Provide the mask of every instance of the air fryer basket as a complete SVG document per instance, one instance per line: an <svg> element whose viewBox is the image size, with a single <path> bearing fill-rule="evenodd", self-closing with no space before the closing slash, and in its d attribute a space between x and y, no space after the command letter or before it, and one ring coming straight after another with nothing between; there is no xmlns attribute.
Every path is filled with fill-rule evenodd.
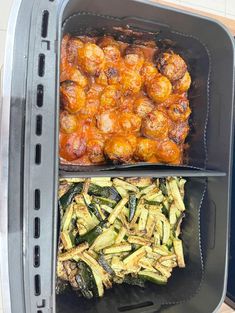
<svg viewBox="0 0 235 313"><path fill-rule="evenodd" d="M11 303L12 312L31 313L82 311L116 312L128 310L132 313L144 312L189 313L207 313L214 312L224 298L227 273L228 225L230 205L230 185L232 134L233 126L233 74L234 56L232 39L223 27L212 20L145 1L127 0L38 0L21 0L15 30L13 63L14 75L11 82L10 133L10 151L4 153L9 156L8 209L9 230L8 243L8 254ZM59 48L62 35L62 26L69 17L80 12L89 12L103 20L103 16L113 16L112 22L129 21L130 26L157 33L160 29L171 39L177 38L177 44L190 45L196 42L199 59L192 62L192 72L200 74L193 66L197 64L208 69L202 79L203 86L198 86L210 92L200 96L205 106L210 103L206 133L207 153L202 149L203 140L198 140L198 149L202 151L196 165L203 169L160 167L156 166L125 168L90 172L86 169L79 173L80 177L95 176L149 176L153 177L182 176L189 180L188 186L195 186L188 191L189 216L184 225L188 267L184 270L175 272L169 285L163 288L150 286L145 290L122 286L116 286L106 294L104 299L96 300L95 308L72 294L56 297L55 292L57 237L57 198L58 176L79 174L59 172L58 147L59 86L58 77L60 54ZM194 123L194 129L201 136L205 129L205 122L202 129ZM198 214L205 183L206 191L201 205L200 218ZM199 121L199 116L193 116L194 121ZM191 271L193 264L196 269L195 273ZM203 113L195 109L195 115ZM171 292L177 283L175 294ZM185 47L190 59L190 51ZM206 56L205 61L201 59L202 55ZM206 159L206 168L202 168ZM188 229L196 236L191 236ZM209 90L207 84L209 74ZM199 246L201 241L201 257ZM1 127L7 127L4 122Z"/></svg>
<svg viewBox="0 0 235 313"><path fill-rule="evenodd" d="M209 93L210 71L210 56L207 47L196 37L174 31L170 31L166 25L159 25L152 21L134 17L125 17L120 19L115 17L97 15L93 13L79 12L71 16L66 19L63 25L62 34L97 36L110 35L117 39L130 43L136 38L145 40L149 39L153 40L161 45L163 49L173 49L183 57L188 65L189 71L192 77L192 84L189 95L190 105L192 112L190 119L190 132L186 142L187 148L184 154L183 166L195 168L205 168L206 164L206 130L209 108ZM100 170L115 169L144 166L162 166L159 164L150 164L142 162L136 164L114 165L86 166L68 165L62 164L59 168L69 171L81 171L86 170L91 171ZM127 35L123 30L117 30L117 27L125 29L135 30L135 35L131 34Z"/></svg>

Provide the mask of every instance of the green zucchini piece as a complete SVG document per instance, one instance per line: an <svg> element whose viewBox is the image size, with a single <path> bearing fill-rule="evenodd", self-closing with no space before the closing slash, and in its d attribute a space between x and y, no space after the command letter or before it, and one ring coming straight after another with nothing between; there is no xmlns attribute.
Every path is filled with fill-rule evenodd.
<svg viewBox="0 0 235 313"><path fill-rule="evenodd" d="M166 178L160 178L159 181L159 187L162 192L164 196L167 196L168 195L168 191L166 185Z"/></svg>
<svg viewBox="0 0 235 313"><path fill-rule="evenodd" d="M100 197L93 197L93 198L92 202L96 203L100 205L106 205L112 208L114 208L116 206L117 202L111 199Z"/></svg>
<svg viewBox="0 0 235 313"><path fill-rule="evenodd" d="M175 237L179 238L177 237L180 235L181 231L181 225L185 216L185 213L184 212L182 213L181 214L177 220L177 221L174 228L174 233Z"/></svg>
<svg viewBox="0 0 235 313"><path fill-rule="evenodd" d="M138 276L143 279L146 280L150 281L156 284L163 285L165 285L167 282L167 277L161 275L154 272L152 272L147 270L143 270L138 273Z"/></svg>
<svg viewBox="0 0 235 313"><path fill-rule="evenodd" d="M137 198L135 193L130 193L129 198L128 204L129 210L129 222L131 222L135 214L137 206Z"/></svg>
<svg viewBox="0 0 235 313"><path fill-rule="evenodd" d="M89 203L91 204L87 205L89 211L95 215L100 222L101 220L102 222L103 218L100 213L99 209L97 207L98 204L94 203Z"/></svg>
<svg viewBox="0 0 235 313"><path fill-rule="evenodd" d="M111 228L106 229L96 238L91 247L95 252L97 252L109 246L113 245L117 237L117 234L115 230L114 231L114 227L109 227Z"/></svg>
<svg viewBox="0 0 235 313"><path fill-rule="evenodd" d="M92 245L95 240L103 231L103 226L104 226L106 222L104 221L103 221L94 228L85 234L81 236L79 235L76 236L75 240L75 244L77 245L83 242L87 242L90 245Z"/></svg>
<svg viewBox="0 0 235 313"><path fill-rule="evenodd" d="M116 275L115 274L114 270L111 267L104 257L103 255L99 255L98 260L97 258L98 263L102 266L104 270L112 276Z"/></svg>
<svg viewBox="0 0 235 313"><path fill-rule="evenodd" d="M114 187L101 187L97 185L93 184L90 184L88 192L88 194L101 197L106 198L113 200L118 201L122 198L121 197L117 191Z"/></svg>
<svg viewBox="0 0 235 313"><path fill-rule="evenodd" d="M77 281L83 295L87 298L87 296L83 293L86 293L91 292L92 294L92 296L98 296L98 290L94 276L94 275L91 269L85 262L80 260L80 261L77 262L77 266L79 270L79 275L80 277L81 281L80 283L77 278Z"/></svg>
<svg viewBox="0 0 235 313"><path fill-rule="evenodd" d="M174 239L173 241L173 245L175 253L177 257L177 262L179 267L181 268L185 268L185 264L184 257L182 241L179 239Z"/></svg>
<svg viewBox="0 0 235 313"><path fill-rule="evenodd" d="M95 280L97 293L95 295L98 297L102 297L104 294L104 288L102 280L100 276L94 271L93 272L92 270L93 274Z"/></svg>
<svg viewBox="0 0 235 313"><path fill-rule="evenodd" d="M59 199L59 204L61 209L62 208L64 210L71 204L75 196L76 195L81 193L83 188L83 184L84 183L80 182L72 185L66 193Z"/></svg>
<svg viewBox="0 0 235 313"><path fill-rule="evenodd" d="M70 227L73 216L74 211L73 206L73 204L71 204L66 210L64 214L62 219L61 226L62 231L67 231L69 228Z"/></svg>
<svg viewBox="0 0 235 313"><path fill-rule="evenodd" d="M103 253L106 254L116 254L124 252L127 252L132 250L132 245L128 243L119 243L121 244L116 244L111 246L104 249L103 248Z"/></svg>
<svg viewBox="0 0 235 313"><path fill-rule="evenodd" d="M108 218L109 223L112 224L113 224L115 220L119 215L121 212L123 208L126 204L128 200L127 198L122 198L115 207L111 213Z"/></svg>
<svg viewBox="0 0 235 313"><path fill-rule="evenodd" d="M71 249L74 245L74 239L72 235L73 234L71 234L66 231L62 231L64 232L61 232L60 236L64 249L67 250Z"/></svg>

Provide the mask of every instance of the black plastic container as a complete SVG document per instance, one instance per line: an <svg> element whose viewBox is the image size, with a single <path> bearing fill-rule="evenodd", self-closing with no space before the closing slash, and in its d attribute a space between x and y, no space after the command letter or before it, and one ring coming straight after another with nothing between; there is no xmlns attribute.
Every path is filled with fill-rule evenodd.
<svg viewBox="0 0 235 313"><path fill-rule="evenodd" d="M215 312L225 296L225 288L227 281L228 242L230 203L230 190L233 118L233 83L234 51L232 38L222 26L211 20L145 1L124 0L120 1L100 0L38 0L32 1L22 0L18 14L15 32L13 63L14 75L11 82L10 143L9 155L8 212L9 227L8 232L8 253L11 305L12 312L33 312L42 313L50 311L63 313L68 312L118 312L127 310L133 313L143 312L190 313L206 313ZM142 291L137 291L131 287L119 286L108 292L103 299L88 303L72 294L55 298L55 278L57 242L57 194L59 166L58 153L58 124L59 104L58 79L60 54L59 49L64 21L71 16L80 12L89 12L98 15L112 16L116 22L128 20L131 26L150 31L163 31L168 38L185 37L188 44L197 39L207 56L204 64L209 64L207 75L203 76L203 89L208 93L200 95L205 105L209 102L209 107L206 137L199 141L199 149L206 153L199 156L197 166L203 169L162 167L154 166L118 169L88 172L71 173L68 175L92 176L150 176L154 177L181 176L188 178L193 187L188 193L190 218L185 221L185 234L191 249L194 242L196 248L187 254L189 263L185 273L176 273L171 284L165 290L153 285ZM191 266L200 259L199 272L193 272ZM205 183L206 189L199 214L199 209ZM198 129L199 133L204 134L205 126ZM209 87L204 85L209 76ZM192 229L192 238L188 232L188 228ZM195 64L203 66L203 61ZM192 145L192 149L197 149L197 145ZM60 171L60 175L69 174ZM201 241L201 256L199 247ZM206 143L206 150L202 147Z"/></svg>

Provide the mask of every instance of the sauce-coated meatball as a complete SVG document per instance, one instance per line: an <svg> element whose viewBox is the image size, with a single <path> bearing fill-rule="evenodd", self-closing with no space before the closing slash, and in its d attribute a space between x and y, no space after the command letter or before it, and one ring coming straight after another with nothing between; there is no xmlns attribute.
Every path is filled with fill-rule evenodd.
<svg viewBox="0 0 235 313"><path fill-rule="evenodd" d="M97 125L98 129L104 133L113 133L117 131L119 127L118 126L118 117L116 113L112 112L105 112L97 116Z"/></svg>
<svg viewBox="0 0 235 313"><path fill-rule="evenodd" d="M158 70L157 69L154 65L153 63L149 62L145 62L142 68L141 69L141 73L140 71L143 80L146 84L147 83L154 79L157 74L158 74Z"/></svg>
<svg viewBox="0 0 235 313"><path fill-rule="evenodd" d="M189 72L187 71L183 77L175 82L173 85L173 88L174 92L182 93L188 91L189 87L190 89L191 82L191 78Z"/></svg>
<svg viewBox="0 0 235 313"><path fill-rule="evenodd" d="M157 146L156 155L159 161L163 163L179 164L180 162L180 150L178 146L173 141L169 140L164 140L166 141L160 142Z"/></svg>
<svg viewBox="0 0 235 313"><path fill-rule="evenodd" d="M104 47L103 50L105 57L106 62L111 62L116 63L120 60L121 56L121 53L118 47L109 45L109 46Z"/></svg>
<svg viewBox="0 0 235 313"><path fill-rule="evenodd" d="M142 123L142 133L147 137L155 139L162 139L167 137L169 127L167 118L161 111L155 110L147 115L143 120Z"/></svg>
<svg viewBox="0 0 235 313"><path fill-rule="evenodd" d="M113 108L117 105L117 103L119 100L121 95L120 90L119 90L117 85L110 85L106 87L103 92L100 99L100 104L102 108L102 110L105 110Z"/></svg>
<svg viewBox="0 0 235 313"><path fill-rule="evenodd" d="M73 134L61 137L60 142L60 156L65 159L69 161L73 161L81 157L85 154L86 150L86 144L85 139L80 136L77 133L73 133Z"/></svg>
<svg viewBox="0 0 235 313"><path fill-rule="evenodd" d="M184 142L188 134L189 130L189 128L188 123L181 123L179 124L173 124L169 131L169 138L177 144L180 144Z"/></svg>
<svg viewBox="0 0 235 313"><path fill-rule="evenodd" d="M111 160L115 162L129 162L132 158L134 150L132 146L128 140L123 136L114 136L107 140L105 143L104 151L106 156Z"/></svg>
<svg viewBox="0 0 235 313"><path fill-rule="evenodd" d="M75 113L79 111L85 106L86 96L84 90L78 84L71 82L63 82L60 88L61 101L64 106L65 109L71 113Z"/></svg>
<svg viewBox="0 0 235 313"><path fill-rule="evenodd" d="M119 46L118 42L111 36L105 36L103 37L97 41L97 45L102 48L104 48L108 46L112 46L117 47Z"/></svg>
<svg viewBox="0 0 235 313"><path fill-rule="evenodd" d="M78 121L76 117L76 116L70 114L66 111L62 111L60 114L60 128L63 133L67 133L68 134L72 133L76 131L78 126Z"/></svg>
<svg viewBox="0 0 235 313"><path fill-rule="evenodd" d="M138 115L143 118L144 117L154 109L154 106L151 100L147 97L143 97L137 98L134 103L134 112Z"/></svg>
<svg viewBox="0 0 235 313"><path fill-rule="evenodd" d="M124 132L137 132L140 130L141 126L141 119L138 115L131 113L127 113L127 112L125 113L121 113L119 116L119 124L120 126Z"/></svg>
<svg viewBox="0 0 235 313"><path fill-rule="evenodd" d="M93 43L86 43L83 48L79 49L78 52L79 59L79 63L87 73L94 75L98 73L103 69L104 65L104 53L102 49L100 47Z"/></svg>
<svg viewBox="0 0 235 313"><path fill-rule="evenodd" d="M157 59L158 67L159 71L171 81L175 81L182 78L187 70L187 66L185 62L178 54L170 53L164 53Z"/></svg>
<svg viewBox="0 0 235 313"><path fill-rule="evenodd" d="M99 163L103 163L105 160L104 154L103 150L104 144L102 141L94 139L90 140L89 140L87 144L87 150L88 156L91 162L94 163L98 164Z"/></svg>
<svg viewBox="0 0 235 313"><path fill-rule="evenodd" d="M155 155L156 151L156 142L153 140L146 138L138 138L137 142L137 146L134 154L135 158L140 161L148 161Z"/></svg>
<svg viewBox="0 0 235 313"><path fill-rule="evenodd" d="M187 120L190 114L191 114L191 110L189 106L189 101L184 97L179 97L178 101L177 101L170 106L167 111L168 115L172 121L177 122L183 121Z"/></svg>
<svg viewBox="0 0 235 313"><path fill-rule="evenodd" d="M138 93L140 90L142 85L142 81L141 77L139 73L132 70L128 70L124 72L123 71L122 76L121 83L125 93L129 94L134 93Z"/></svg>
<svg viewBox="0 0 235 313"><path fill-rule="evenodd" d="M73 37L68 41L67 48L67 58L68 62L74 65L77 65L78 63L78 52L82 47L83 49L84 44L79 38Z"/></svg>
<svg viewBox="0 0 235 313"><path fill-rule="evenodd" d="M67 79L77 83L80 87L84 88L88 85L88 81L86 76L83 74L77 69L73 67L72 69L71 67L70 73L70 77L68 78Z"/></svg>
<svg viewBox="0 0 235 313"><path fill-rule="evenodd" d="M137 54L127 54L124 58L125 65L129 68L136 71L140 71L144 63L144 58L140 56Z"/></svg>
<svg viewBox="0 0 235 313"><path fill-rule="evenodd" d="M171 83L166 77L161 75L157 75L154 79L147 83L147 92L150 98L152 98L155 102L160 103L165 101L170 95L172 91L172 87Z"/></svg>

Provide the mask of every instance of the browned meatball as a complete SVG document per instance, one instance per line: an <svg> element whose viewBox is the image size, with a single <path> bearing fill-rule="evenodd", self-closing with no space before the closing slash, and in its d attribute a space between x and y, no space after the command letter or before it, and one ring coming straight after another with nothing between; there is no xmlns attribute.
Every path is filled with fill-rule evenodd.
<svg viewBox="0 0 235 313"><path fill-rule="evenodd" d="M144 63L144 58L140 56L137 54L127 54L124 58L125 65L129 68L136 71L140 71Z"/></svg>
<svg viewBox="0 0 235 313"><path fill-rule="evenodd" d="M102 70L99 74L99 76L95 78L96 83L101 85L103 86L107 86L108 84L108 79L104 71Z"/></svg>
<svg viewBox="0 0 235 313"><path fill-rule="evenodd" d="M138 115L131 113L126 112L124 113L120 113L119 118L119 124L123 131L126 132L137 132L140 130L141 124L141 119Z"/></svg>
<svg viewBox="0 0 235 313"><path fill-rule="evenodd" d="M117 131L119 127L118 126L118 117L116 113L114 112L105 112L97 116L97 125L98 129L104 133L113 133Z"/></svg>
<svg viewBox="0 0 235 313"><path fill-rule="evenodd" d="M187 70L187 66L185 62L178 54L172 53L164 53L157 59L158 67L159 71L171 81L175 81L182 78Z"/></svg>
<svg viewBox="0 0 235 313"><path fill-rule="evenodd" d="M167 117L160 111L156 110L147 115L143 120L142 123L142 127L141 129L143 134L147 137L155 139L159 139L166 138L168 134L168 128L169 130L168 121Z"/></svg>
<svg viewBox="0 0 235 313"><path fill-rule="evenodd" d="M62 111L60 114L60 127L61 131L68 134L72 133L76 131L78 126L78 121L76 117L76 116L70 114L66 111Z"/></svg>
<svg viewBox="0 0 235 313"><path fill-rule="evenodd" d="M97 41L97 45L102 48L104 48L108 46L120 47L119 46L119 45L117 41L111 36L105 36L101 38Z"/></svg>
<svg viewBox="0 0 235 313"><path fill-rule="evenodd" d="M67 48L67 59L69 63L76 65L78 64L78 52L82 47L83 49L84 44L79 38L73 37L68 41Z"/></svg>
<svg viewBox="0 0 235 313"><path fill-rule="evenodd" d="M144 117L154 109L154 106L151 100L147 97L143 97L145 96L138 98L137 98L134 103L134 112L139 115L139 116L143 118Z"/></svg>
<svg viewBox="0 0 235 313"><path fill-rule="evenodd" d="M152 98L155 102L160 103L165 101L170 95L172 91L172 86L170 82L165 76L159 75L157 76L147 84L147 92L150 98Z"/></svg>
<svg viewBox="0 0 235 313"><path fill-rule="evenodd" d="M141 71L140 73L144 82L147 83L154 79L157 74L158 74L158 70L157 69L152 62L145 62L143 65L142 69L141 67Z"/></svg>
<svg viewBox="0 0 235 313"><path fill-rule="evenodd" d="M171 120L175 122L186 121L191 113L191 110L189 106L189 101L184 97L179 97L177 101L175 103L171 104L167 111L167 113Z"/></svg>
<svg viewBox="0 0 235 313"><path fill-rule="evenodd" d="M68 135L64 136L60 136L60 156L65 159L69 161L72 161L77 159L81 157L85 154L86 150L86 143L84 138L76 133L75 133Z"/></svg>
<svg viewBox="0 0 235 313"><path fill-rule="evenodd" d="M121 53L118 47L109 45L109 46L104 47L103 49L105 57L106 62L111 62L116 63L120 60L121 56Z"/></svg>
<svg viewBox="0 0 235 313"><path fill-rule="evenodd" d="M180 162L180 151L179 147L172 141L170 140L166 140L161 142L157 145L156 155L159 161L163 163L179 164Z"/></svg>
<svg viewBox="0 0 235 313"><path fill-rule="evenodd" d="M135 135L131 134L127 134L125 137L127 140L131 145L133 149L133 151L135 151L137 143L137 137Z"/></svg>
<svg viewBox="0 0 235 313"><path fill-rule="evenodd" d="M173 88L174 92L181 93L185 92L190 88L191 82L191 78L189 72L187 71L183 77L175 82L173 85Z"/></svg>
<svg viewBox="0 0 235 313"><path fill-rule="evenodd" d="M70 80L77 83L77 84L83 88L87 86L88 85L88 81L86 76L80 71L76 68L71 68L70 73L70 75L69 80Z"/></svg>
<svg viewBox="0 0 235 313"><path fill-rule="evenodd" d="M110 85L106 87L103 92L100 99L100 104L104 110L110 109L115 107L116 106L118 101L120 98L121 94L119 89L117 85Z"/></svg>
<svg viewBox="0 0 235 313"><path fill-rule="evenodd" d="M100 47L93 43L85 43L83 48L79 49L78 52L79 59L79 63L83 68L86 72L92 75L96 75L98 73L103 69L104 65L104 53L102 49Z"/></svg>
<svg viewBox="0 0 235 313"><path fill-rule="evenodd" d="M124 90L124 91L126 94L137 93L140 91L142 84L142 80L140 74L137 72L132 70L128 70L124 72L123 71L121 81L122 87Z"/></svg>
<svg viewBox="0 0 235 313"><path fill-rule="evenodd" d="M140 161L148 161L155 155L156 151L156 142L153 140L146 138L138 138L137 142L137 146L134 154L135 158Z"/></svg>
<svg viewBox="0 0 235 313"><path fill-rule="evenodd" d="M133 147L127 139L123 136L114 136L107 140L105 143L104 151L106 156L111 160L115 162L124 162L124 163L128 162L132 159L134 150Z"/></svg>
<svg viewBox="0 0 235 313"><path fill-rule="evenodd" d="M105 160L103 149L104 148L104 144L101 140L91 139L93 140L89 140L87 144L87 150L88 156L91 162L96 164L101 163L103 163Z"/></svg>
<svg viewBox="0 0 235 313"><path fill-rule="evenodd" d="M60 91L61 101L64 106L65 109L71 113L75 113L82 109L85 105L86 97L84 90L77 84L73 82L65 82L61 84Z"/></svg>
<svg viewBox="0 0 235 313"><path fill-rule="evenodd" d="M187 122L183 123L177 124L173 124L169 132L169 138L177 144L180 144L184 142L187 136L189 131L189 127Z"/></svg>

